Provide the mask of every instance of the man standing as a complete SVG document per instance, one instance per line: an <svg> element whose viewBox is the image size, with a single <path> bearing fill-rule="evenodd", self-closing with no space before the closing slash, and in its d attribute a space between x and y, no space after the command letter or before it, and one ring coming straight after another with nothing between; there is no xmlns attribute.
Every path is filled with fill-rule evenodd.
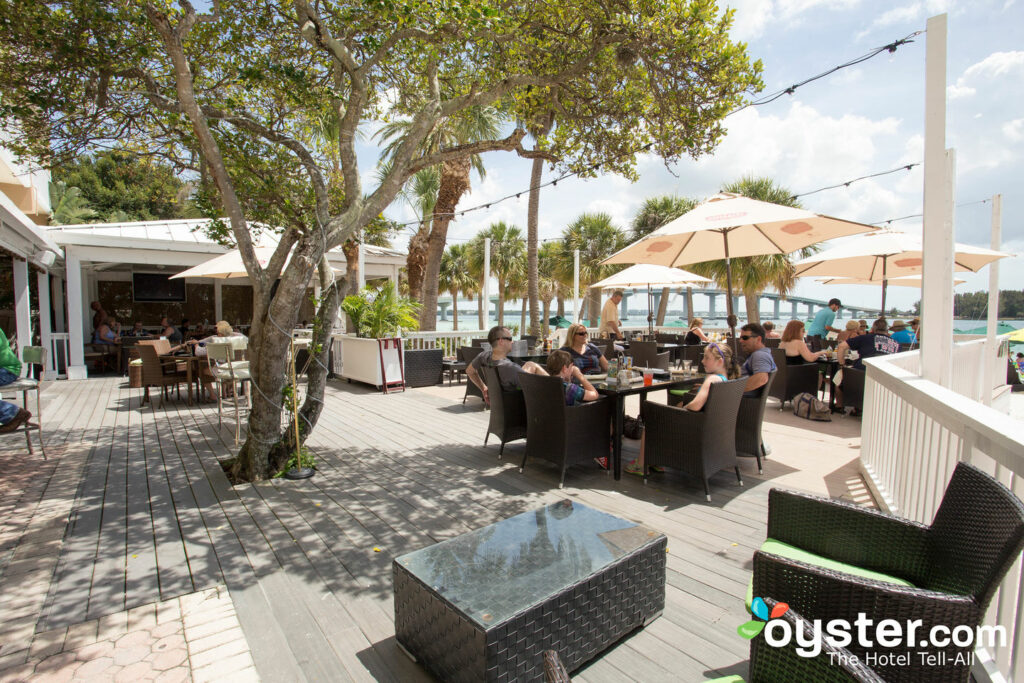
<svg viewBox="0 0 1024 683"><path fill-rule="evenodd" d="M481 374L481 368L485 366L491 368L496 372L503 389L511 390L520 388L519 374L525 372L533 374L547 375L546 371L535 362L529 361L520 366L507 358L512 346L513 339L509 329L501 326L492 327L488 334L488 342L491 346L491 352L478 354L467 368L466 373L470 380L480 388L485 402L489 405L489 398L486 383Z"/></svg>
<svg viewBox="0 0 1024 683"><path fill-rule="evenodd" d="M12 383L18 379L21 371L21 363L16 354L11 349L4 332L0 328L0 387ZM0 433L6 433L14 431L31 417L30 412L13 404L0 400Z"/></svg>
<svg viewBox="0 0 1024 683"><path fill-rule="evenodd" d="M618 308L623 298L623 292L620 290L616 290L603 306L600 318L600 325L598 333L599 338L606 336L614 340L622 338Z"/></svg>
<svg viewBox="0 0 1024 683"><path fill-rule="evenodd" d="M763 388L768 382L769 374L777 368L770 351L764 344L765 334L764 328L756 323L749 323L741 327L740 344L747 357L742 367L741 376L746 378L744 397L759 397Z"/></svg>
<svg viewBox="0 0 1024 683"><path fill-rule="evenodd" d="M839 367L843 367L847 353L851 350L858 351L859 357L854 363L853 367L860 370L866 369L861 360L878 355L899 353L899 343L887 335L888 326L886 319L882 317L877 319L872 326L870 333L851 338L839 344L837 348Z"/></svg>
<svg viewBox="0 0 1024 683"><path fill-rule="evenodd" d="M835 320L836 313L841 306L841 301L837 298L832 298L829 302L827 308L823 308L814 316L813 320L808 328L808 337L807 342L811 351L815 352L820 351L823 347L823 340L827 336L828 332L833 331L837 333L842 330L832 326Z"/></svg>

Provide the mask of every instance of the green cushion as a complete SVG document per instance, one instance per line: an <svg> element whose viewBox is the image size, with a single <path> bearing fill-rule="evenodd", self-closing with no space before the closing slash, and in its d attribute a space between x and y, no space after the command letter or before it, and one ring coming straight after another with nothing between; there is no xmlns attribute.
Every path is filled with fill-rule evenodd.
<svg viewBox="0 0 1024 683"><path fill-rule="evenodd" d="M43 364L43 359L44 347L38 346L25 346L22 352L23 361L28 364Z"/></svg>
<svg viewBox="0 0 1024 683"><path fill-rule="evenodd" d="M760 551L831 570L878 581L909 587L914 585L903 579L831 559L773 539L768 538L761 547ZM748 585L746 600L746 606L749 613L753 598L753 586L752 578Z"/></svg>
<svg viewBox="0 0 1024 683"><path fill-rule="evenodd" d="M690 393L690 389L670 389L669 394L677 396L684 396Z"/></svg>
<svg viewBox="0 0 1024 683"><path fill-rule="evenodd" d="M745 680L741 676L735 675L731 675L723 677L714 679L710 679L704 683L745 683Z"/></svg>

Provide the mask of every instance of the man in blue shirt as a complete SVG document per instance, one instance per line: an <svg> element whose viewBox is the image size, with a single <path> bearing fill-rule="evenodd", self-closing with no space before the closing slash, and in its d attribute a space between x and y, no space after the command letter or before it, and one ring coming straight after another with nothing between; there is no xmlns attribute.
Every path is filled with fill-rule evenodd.
<svg viewBox="0 0 1024 683"><path fill-rule="evenodd" d="M837 298L833 298L828 302L828 307L820 310L814 317L807 330L807 343L811 351L816 352L822 349L824 339L830 331L840 332L841 330L832 326L835 320L836 313L841 306L841 301Z"/></svg>
<svg viewBox="0 0 1024 683"><path fill-rule="evenodd" d="M896 320L892 323L890 338L901 344L917 344L917 339L915 334L907 329L906 324L901 320Z"/></svg>
<svg viewBox="0 0 1024 683"><path fill-rule="evenodd" d="M768 381L769 373L777 369L769 349L764 346L765 333L764 328L758 323L748 323L741 328L740 345L747 357L743 364L741 376L748 379L746 380L744 397L759 397L764 386Z"/></svg>

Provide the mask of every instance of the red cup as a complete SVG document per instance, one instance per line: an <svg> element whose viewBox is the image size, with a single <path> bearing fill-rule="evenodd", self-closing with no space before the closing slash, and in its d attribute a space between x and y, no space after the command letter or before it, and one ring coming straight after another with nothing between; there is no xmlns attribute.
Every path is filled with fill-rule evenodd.
<svg viewBox="0 0 1024 683"><path fill-rule="evenodd" d="M643 372L643 386L651 386L653 383L653 372L648 370Z"/></svg>

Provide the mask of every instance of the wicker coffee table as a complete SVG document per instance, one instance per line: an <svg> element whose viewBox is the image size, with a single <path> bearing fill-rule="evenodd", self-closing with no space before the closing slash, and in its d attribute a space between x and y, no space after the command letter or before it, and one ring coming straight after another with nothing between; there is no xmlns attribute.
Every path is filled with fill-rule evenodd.
<svg viewBox="0 0 1024 683"><path fill-rule="evenodd" d="M414 658L443 681L542 680L542 651L554 649L572 672L628 633L657 617L664 610L667 538L658 532L569 500L564 500L396 558L393 564L397 642Z"/></svg>

